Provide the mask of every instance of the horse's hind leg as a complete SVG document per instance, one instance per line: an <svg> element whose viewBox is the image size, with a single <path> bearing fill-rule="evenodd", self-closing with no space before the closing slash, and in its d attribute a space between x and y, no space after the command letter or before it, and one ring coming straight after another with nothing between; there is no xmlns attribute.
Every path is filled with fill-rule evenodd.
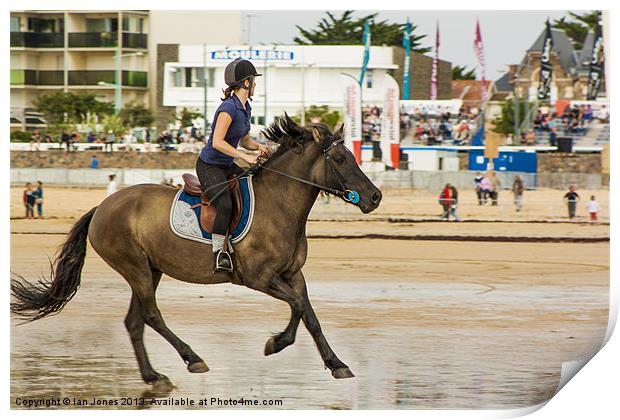
<svg viewBox="0 0 620 420"><path fill-rule="evenodd" d="M186 364L189 371L195 373L202 373L208 371L208 367L199 356L195 354L191 348L174 334L166 325L156 304L155 291L156 287L153 281L153 274L147 257L137 245L128 244L124 251L122 263L108 259L105 260L127 280L133 291L133 297L137 298L144 322L152 328L170 343L177 351Z"/></svg>
<svg viewBox="0 0 620 420"><path fill-rule="evenodd" d="M130 336L142 378L145 382L150 384L160 381L169 382L167 377L155 371L151 365L143 341L144 326L145 324L140 303L135 293L133 293L127 315L125 319L125 326ZM155 271L152 276L153 286L155 291L159 283L162 273Z"/></svg>

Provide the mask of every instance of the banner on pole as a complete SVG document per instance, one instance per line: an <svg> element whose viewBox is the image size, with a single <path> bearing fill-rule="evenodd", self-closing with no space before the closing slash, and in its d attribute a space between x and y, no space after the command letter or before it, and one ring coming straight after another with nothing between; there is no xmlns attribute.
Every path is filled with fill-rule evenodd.
<svg viewBox="0 0 620 420"><path fill-rule="evenodd" d="M403 68L403 100L409 100L409 93L410 53L411 45L410 46L411 29L411 25L409 21L409 17L407 17L404 33L403 40L403 46L405 53Z"/></svg>
<svg viewBox="0 0 620 420"><path fill-rule="evenodd" d="M605 62L602 29L599 23L596 25L595 36L593 47L591 54L587 96L587 100L596 100L599 92L602 78L603 67Z"/></svg>
<svg viewBox="0 0 620 420"><path fill-rule="evenodd" d="M369 23L367 18L364 22L363 41L364 47L365 45L364 51L364 55L363 62L360 74L359 81L360 86L362 85L367 69L369 61L371 41L371 32Z"/></svg>
<svg viewBox="0 0 620 420"><path fill-rule="evenodd" d="M552 77L551 53L553 48L553 41L550 23L547 19L545 36L541 53L541 59L540 82L537 96L539 100L543 100L548 99Z"/></svg>
<svg viewBox="0 0 620 420"><path fill-rule="evenodd" d="M430 100L437 100L438 82L438 68L439 52L438 54L440 43L439 28L438 21L437 24L436 29L435 52L433 58L432 66L431 83L431 89Z"/></svg>
<svg viewBox="0 0 620 420"><path fill-rule="evenodd" d="M475 36L474 43L474 50L481 68L481 86L482 98L483 102L487 102L487 96L485 74L485 60L482 37L479 22L477 19L476 26Z"/></svg>
<svg viewBox="0 0 620 420"><path fill-rule="evenodd" d="M347 77L346 81L344 99L344 108L345 112L344 119L344 132L345 146L349 148L354 154L359 165L361 161L362 124L361 123L361 89L359 84L351 82Z"/></svg>
<svg viewBox="0 0 620 420"><path fill-rule="evenodd" d="M383 162L387 165L395 169L399 167L400 157L400 118L399 95L399 89L397 81L386 73L384 83L385 89L382 114L381 117L381 132L380 145L382 153Z"/></svg>

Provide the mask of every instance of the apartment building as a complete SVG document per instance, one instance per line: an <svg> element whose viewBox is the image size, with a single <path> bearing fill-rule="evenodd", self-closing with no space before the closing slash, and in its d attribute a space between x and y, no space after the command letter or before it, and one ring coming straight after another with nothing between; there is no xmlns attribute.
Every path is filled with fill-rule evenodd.
<svg viewBox="0 0 620 420"><path fill-rule="evenodd" d="M113 102L115 96L117 59L121 82L122 104L133 101L148 104L148 44L149 12L132 11L11 11L10 24L11 71L10 75L11 91L11 126L23 129L34 127L43 122L33 108L33 102L40 94L52 91L83 92L100 95L106 100Z"/></svg>
<svg viewBox="0 0 620 420"><path fill-rule="evenodd" d="M158 74L162 71L156 67L159 45L185 43L239 43L241 36L241 13L237 11L159 11L137 10L43 11L26 10L10 12L10 63L11 129L23 130L44 126L44 121L34 108L33 102L39 95L53 91L84 92L100 95L103 100L115 102L117 67L120 74L121 106L130 102L142 103L153 110L155 115L161 114L162 103L156 92Z"/></svg>

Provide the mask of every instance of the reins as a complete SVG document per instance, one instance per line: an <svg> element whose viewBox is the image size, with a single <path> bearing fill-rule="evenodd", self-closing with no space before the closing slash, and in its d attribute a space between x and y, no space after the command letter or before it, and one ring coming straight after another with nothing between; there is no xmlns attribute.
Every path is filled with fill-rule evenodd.
<svg viewBox="0 0 620 420"><path fill-rule="evenodd" d="M322 152L329 168L336 179L341 189L340 190L312 182L275 169L263 165L269 161L263 163L259 163L247 169L242 173L234 177L235 181L245 176L249 173L254 173L256 170L261 169L269 171L304 184L316 187L323 191L341 198L346 201L355 204L359 202L360 198L358 191L346 189L342 179L334 168L331 157L327 154L330 150L344 142L344 139L339 139L329 144L331 145L322 151ZM222 193L228 189L228 185L216 193L208 202L202 204L209 205L219 197ZM229 180L210 186L212 188L221 185L228 184Z"/></svg>

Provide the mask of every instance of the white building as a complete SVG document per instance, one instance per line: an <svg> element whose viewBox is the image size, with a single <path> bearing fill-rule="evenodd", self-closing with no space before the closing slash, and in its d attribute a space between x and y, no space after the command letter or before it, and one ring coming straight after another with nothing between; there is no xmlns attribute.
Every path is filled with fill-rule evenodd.
<svg viewBox="0 0 620 420"><path fill-rule="evenodd" d="M224 68L232 60L240 56L249 59L263 76L257 79L257 87L252 103L254 124L263 125L272 121L274 117L286 111L290 115L299 114L303 108L312 105L326 105L335 110L344 111L344 87L354 78L359 78L364 52L364 46L332 46L266 45L257 46L237 45L179 45L179 62L165 62L164 67L163 106L186 107L203 111L206 95L208 120L212 122L213 114L221 102L222 91L225 87L224 80ZM362 88L362 98L365 105L382 104L385 90L383 85L386 72L399 68L393 62L393 49L389 47L371 47L369 64ZM203 83L206 68L207 90Z"/></svg>

